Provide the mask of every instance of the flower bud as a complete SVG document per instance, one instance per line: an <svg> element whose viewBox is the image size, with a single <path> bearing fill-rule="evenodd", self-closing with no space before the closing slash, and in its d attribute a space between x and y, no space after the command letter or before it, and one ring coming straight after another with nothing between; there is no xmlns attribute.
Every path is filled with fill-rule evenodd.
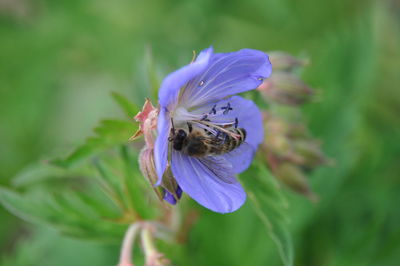
<svg viewBox="0 0 400 266"><path fill-rule="evenodd" d="M145 146L141 151L139 155L139 166L142 173L149 181L151 185L154 185L157 181L158 178L157 173L155 168L154 157L154 149ZM157 195L161 201L163 197L162 192L158 187L153 187L153 188Z"/></svg>
<svg viewBox="0 0 400 266"><path fill-rule="evenodd" d="M145 257L145 266L166 266L170 265L170 261L166 258L164 254L160 253L157 249L154 242L156 242L155 241L154 237L156 228L149 223L145 223L141 232L142 247L144 251Z"/></svg>
<svg viewBox="0 0 400 266"><path fill-rule="evenodd" d="M139 130L129 139L133 140L137 138L142 135L144 135L145 142L147 147L149 148L153 148L154 146L154 142L153 131L156 130L159 110L153 106L150 100L146 98L146 101L141 111L134 117L136 121L140 122Z"/></svg>
<svg viewBox="0 0 400 266"><path fill-rule="evenodd" d="M290 127L289 123L280 117L272 114L269 112L264 111L263 114L263 118L265 129L267 135L279 135L277 134L283 135L287 135L290 131Z"/></svg>
<svg viewBox="0 0 400 266"><path fill-rule="evenodd" d="M300 59L293 56L287 53L278 51L274 51L269 53L269 58L273 68L273 71L291 71L295 68L298 67L305 66L309 63L307 59Z"/></svg>
<svg viewBox="0 0 400 266"><path fill-rule="evenodd" d="M286 139L284 135L273 135L267 136L265 144L265 148L271 153L272 153L277 156L282 157L286 156L291 151L291 147L289 142L287 138Z"/></svg>
<svg viewBox="0 0 400 266"><path fill-rule="evenodd" d="M139 130L130 138L132 140L137 138L142 135L144 135L145 142L145 146L141 151L139 155L139 163L140 169L142 173L149 181L151 185L155 185L158 179L157 173L155 168L154 153L154 138L153 131L156 130L157 124L158 114L159 110L153 106L149 99L147 99L142 109L135 117L136 121L140 122ZM163 198L163 193L161 189L154 187L154 190L161 201Z"/></svg>
<svg viewBox="0 0 400 266"><path fill-rule="evenodd" d="M277 72L272 74L270 78L265 80L258 88L264 97L266 101L274 101L278 103L283 104L295 106L303 104L309 102L313 95L313 90L308 86L298 77L296 75L284 72Z"/></svg>
<svg viewBox="0 0 400 266"><path fill-rule="evenodd" d="M318 197L311 189L310 185L307 179L302 172L300 168L292 164L285 162L276 165L272 170L273 174L277 177L287 186L294 191L307 197L313 201L317 201Z"/></svg>
<svg viewBox="0 0 400 266"><path fill-rule="evenodd" d="M323 153L320 148L320 144L318 141L312 140L298 140L293 142L292 143L292 144L294 151L301 159L301 160L299 164L307 169L311 169L329 162Z"/></svg>

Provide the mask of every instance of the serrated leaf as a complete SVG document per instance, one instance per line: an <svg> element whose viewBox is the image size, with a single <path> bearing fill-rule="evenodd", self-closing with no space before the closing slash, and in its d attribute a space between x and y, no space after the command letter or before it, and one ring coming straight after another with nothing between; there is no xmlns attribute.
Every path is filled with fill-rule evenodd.
<svg viewBox="0 0 400 266"><path fill-rule="evenodd" d="M118 104L128 118L132 118L140 111L140 107L130 101L124 96L121 94L117 92L112 92L112 96L113 98Z"/></svg>
<svg viewBox="0 0 400 266"><path fill-rule="evenodd" d="M249 170L253 173L254 178L245 178L243 181L254 209L264 225L268 234L276 245L283 263L286 266L293 266L294 255L292 239L288 227L288 219L285 212L288 208L288 204L285 198L282 194L278 186L273 177L264 166L259 163L255 163Z"/></svg>
<svg viewBox="0 0 400 266"><path fill-rule="evenodd" d="M131 202L124 197L123 186L122 182L121 177L114 174L111 169L107 164L107 163L97 158L93 163L98 173L97 177L98 176L100 180L101 184L104 189L106 193L122 211L129 209L131 209Z"/></svg>
<svg viewBox="0 0 400 266"><path fill-rule="evenodd" d="M70 167L84 159L85 159L90 156L95 154L95 152L103 147L101 142L94 138L88 138L85 143L77 148L68 156L64 159L56 159L51 161L53 164L59 166L67 168Z"/></svg>
<svg viewBox="0 0 400 266"><path fill-rule="evenodd" d="M126 158L119 152L104 151L99 157L102 180L108 186L109 190L102 190L96 178L96 171L92 168L85 167L69 169L60 168L55 166L43 164L32 166L22 171L16 183L24 192L20 192L4 188L0 189L0 202L11 212L23 219L31 222L51 225L63 233L83 238L117 239L121 237L127 225L143 217L152 217L156 214L145 200L147 192L151 192L151 188L144 188L133 182L132 189L128 189L127 180L131 178L145 183L142 177L138 173L138 168L135 168L135 164L131 164L131 160L125 162ZM124 153L127 153L127 147L122 144ZM106 194L110 191L112 195Z"/></svg>
<svg viewBox="0 0 400 266"><path fill-rule="evenodd" d="M140 193L140 191L152 191L154 188L144 177L141 172L134 170L139 168L138 157L137 153L132 152L125 146L121 146L119 153L122 159L122 167L125 179L124 182L125 188L132 202L134 202L134 206L136 210L140 215L144 219L150 219L154 217L157 213L157 209L148 207L151 202L159 202L159 200L154 193Z"/></svg>
<svg viewBox="0 0 400 266"><path fill-rule="evenodd" d="M67 168L71 167L78 163L87 158L95 155L99 152L103 150L108 149L121 144L127 143L131 135L138 129L138 125L127 121L119 120L110 120L102 120L100 125L94 129L96 136L88 138L85 143L78 147L68 156L64 159L58 159L51 161L55 165Z"/></svg>
<svg viewBox="0 0 400 266"><path fill-rule="evenodd" d="M117 150L118 160L111 160L103 156L100 157L93 161L93 163L98 173L98 177L104 189L110 198L123 209L134 216L138 215L143 219L154 217L156 213L153 208L148 208L149 202L153 201L158 202L157 198L151 193L143 193L143 191L150 191L152 190L151 186L144 178L138 170L137 153L129 153L128 148L123 145Z"/></svg>
<svg viewBox="0 0 400 266"><path fill-rule="evenodd" d="M107 137L126 128L126 122L108 120L102 123L103 127L96 130L99 139L106 139L106 145L94 156L92 160L87 160L85 164L73 167L65 168L42 163L28 167L21 172L14 183L21 191L15 191L5 188L0 190L0 202L9 210L16 215L28 221L53 226L61 232L77 237L108 239L116 239L121 237L127 225L140 219L154 219L159 213L159 201L153 193L150 184L144 179L139 170L137 150L130 150L126 144L112 145L109 149L108 144L120 142L118 138L113 137L107 143Z"/></svg>
<svg viewBox="0 0 400 266"><path fill-rule="evenodd" d="M45 179L50 178L54 176L62 176L62 173L66 172L65 171L65 170L50 164L46 163L37 163L39 164L34 164L27 167L20 171L12 180L12 184L18 187L20 187L30 185L34 183L41 182Z"/></svg>
<svg viewBox="0 0 400 266"><path fill-rule="evenodd" d="M38 213L39 212L35 205L32 201L30 202L23 197L19 194L9 189L5 188L0 188L0 203L9 211L18 217L25 220L35 223L39 222L40 220Z"/></svg>
<svg viewBox="0 0 400 266"><path fill-rule="evenodd" d="M93 190L85 188L84 192L74 191L68 188L64 191L50 192L44 189L33 191L29 190L25 193L21 193L5 188L0 188L0 203L7 209L15 215L27 221L34 223L53 226L61 232L67 234L77 237L106 239L110 240L114 239L118 239L123 235L127 222L119 222L123 214L111 204L105 202L106 196L94 195Z"/></svg>

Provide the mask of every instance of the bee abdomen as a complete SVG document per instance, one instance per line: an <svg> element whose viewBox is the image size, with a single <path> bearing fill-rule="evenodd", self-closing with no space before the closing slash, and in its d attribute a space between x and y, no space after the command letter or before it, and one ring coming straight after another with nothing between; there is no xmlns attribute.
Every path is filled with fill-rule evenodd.
<svg viewBox="0 0 400 266"><path fill-rule="evenodd" d="M239 145L245 141L247 133L245 129L243 128L237 128L239 129L235 129L235 133L239 135L239 138L235 140L237 140L237 145Z"/></svg>
<svg viewBox="0 0 400 266"><path fill-rule="evenodd" d="M244 128L240 128L239 130L241 135L241 138L242 142L245 141L247 134L246 130Z"/></svg>
<svg viewBox="0 0 400 266"><path fill-rule="evenodd" d="M235 149L241 145L244 141L246 136L246 131L242 128L238 129L234 129L233 132L234 133L238 135L239 136L230 136L226 138L224 144L225 148L224 149L223 148L221 153L228 152L229 152Z"/></svg>

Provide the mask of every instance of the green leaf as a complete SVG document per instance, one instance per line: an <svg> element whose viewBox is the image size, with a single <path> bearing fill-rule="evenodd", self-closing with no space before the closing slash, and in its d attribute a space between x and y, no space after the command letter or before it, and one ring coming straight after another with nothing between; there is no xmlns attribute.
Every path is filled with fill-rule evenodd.
<svg viewBox="0 0 400 266"><path fill-rule="evenodd" d="M93 156L104 150L109 149L118 145L127 143L129 138L138 129L138 125L127 121L119 120L112 120L103 120L99 126L94 129L96 135L87 139L85 143L78 147L68 156L64 159L58 159L51 161L55 165L67 168L71 167L85 159Z"/></svg>
<svg viewBox="0 0 400 266"><path fill-rule="evenodd" d="M41 215L37 215L41 212L40 211L35 204L35 202L27 200L21 195L11 190L6 188L0 187L0 203L8 210L15 215L20 218L31 222L36 223L40 222Z"/></svg>
<svg viewBox="0 0 400 266"><path fill-rule="evenodd" d="M12 184L17 187L29 186L36 183L45 181L46 179L51 178L55 176L59 176L61 177L65 170L50 164L46 163L38 163L29 166L21 170L12 180Z"/></svg>
<svg viewBox="0 0 400 266"><path fill-rule="evenodd" d="M288 208L288 203L273 176L269 172L263 164L255 162L253 166L247 171L252 172L253 178L243 178L242 181L243 181L254 209L264 225L269 235L277 247L282 261L285 266L293 266L294 255L292 239L288 227L288 218L286 212Z"/></svg>
<svg viewBox="0 0 400 266"><path fill-rule="evenodd" d="M148 208L148 202L157 202L158 200L152 191L153 189L150 184L139 171L137 153L129 152L129 149L123 145L116 151L119 157L111 158L108 156L101 156L94 160L93 164L98 172L97 176L107 195L124 210L134 216L139 215L141 219L149 219L153 217L157 214L154 208ZM143 193L143 191L151 192L149 193Z"/></svg>
<svg viewBox="0 0 400 266"><path fill-rule="evenodd" d="M85 183L77 184L73 187L68 186L52 191L53 187L39 186L27 187L23 193L4 188L0 188L0 203L7 209L15 215L29 222L46 225L50 225L63 233L78 237L107 240L117 240L122 236L126 226L126 222L119 222L124 214L114 205L109 200L93 181L88 181Z"/></svg>
<svg viewBox="0 0 400 266"><path fill-rule="evenodd" d="M124 112L128 118L133 118L140 110L140 108L135 104L130 101L124 96L117 92L112 92L112 96L113 98L118 104Z"/></svg>
<svg viewBox="0 0 400 266"><path fill-rule="evenodd" d="M137 150L129 149L125 143L102 151L82 165L67 168L41 163L27 167L19 173L13 183L18 190L13 190L5 188L0 188L0 201L2 205L17 216L30 222L53 226L63 233L77 237L95 239L109 240L113 241L119 239L125 231L127 224L131 224L139 219L153 219L159 215L159 201L152 190L151 186L140 173L137 158ZM109 133L109 128L120 129L124 123L112 121L106 121L102 124L108 125L97 130L97 134L106 138ZM109 143L113 143L116 139L112 139Z"/></svg>

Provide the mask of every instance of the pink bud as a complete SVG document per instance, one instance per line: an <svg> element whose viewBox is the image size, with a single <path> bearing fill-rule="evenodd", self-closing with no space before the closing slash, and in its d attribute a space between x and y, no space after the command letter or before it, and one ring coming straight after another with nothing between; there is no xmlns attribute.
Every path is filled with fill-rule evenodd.
<svg viewBox="0 0 400 266"><path fill-rule="evenodd" d="M157 181L158 178L157 173L155 168L154 155L154 149L152 148L148 148L146 145L141 151L139 155L139 163L140 169L142 173L149 181L151 185L154 185ZM157 195L161 201L163 197L162 193L158 187L153 187L153 188Z"/></svg>
<svg viewBox="0 0 400 266"><path fill-rule="evenodd" d="M299 163L300 165L305 167L309 169L312 168L325 164L327 164L329 161L325 156L321 150L319 141L313 140L314 139L310 139L308 140L298 140L293 142L292 144L294 151L301 159Z"/></svg>
<svg viewBox="0 0 400 266"><path fill-rule="evenodd" d="M264 97L266 101L271 101L276 102L281 104L292 105L296 106L308 102L312 98L313 94L313 90L307 85L298 77L296 75L284 72L274 72L269 79L266 79L258 88Z"/></svg>
<svg viewBox="0 0 400 266"><path fill-rule="evenodd" d="M135 139L141 135L143 134L145 139L146 145L149 148L154 148L154 141L153 130L156 130L159 110L153 106L149 99L146 99L146 101L143 107L141 112L140 112L135 116L135 120L139 122L140 122L139 130L131 137L131 140Z"/></svg>
<svg viewBox="0 0 400 266"><path fill-rule="evenodd" d="M319 197L312 191L307 179L302 172L300 168L296 166L289 163L281 163L272 169L273 174L277 177L287 186L294 191L307 197L312 201L316 201Z"/></svg>
<svg viewBox="0 0 400 266"><path fill-rule="evenodd" d="M293 56L289 54L284 52L275 51L269 53L269 58L273 68L273 71L290 71L297 67L299 67L304 66L308 64L308 60L306 59L300 59Z"/></svg>

